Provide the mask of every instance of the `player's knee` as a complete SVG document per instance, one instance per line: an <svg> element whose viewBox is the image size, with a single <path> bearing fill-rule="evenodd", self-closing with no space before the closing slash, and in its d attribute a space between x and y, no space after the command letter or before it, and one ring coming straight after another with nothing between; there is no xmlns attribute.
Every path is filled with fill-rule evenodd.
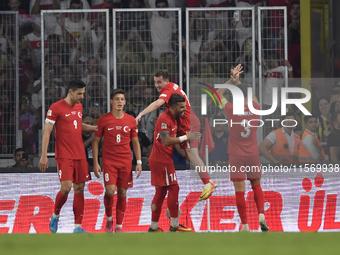
<svg viewBox="0 0 340 255"><path fill-rule="evenodd" d="M154 211L158 210L157 209L157 206L154 204L151 205L151 210Z"/></svg>
<svg viewBox="0 0 340 255"><path fill-rule="evenodd" d="M127 192L127 189L125 188L120 187L119 186L118 190L117 194L118 192L118 197L125 197Z"/></svg>
<svg viewBox="0 0 340 255"><path fill-rule="evenodd" d="M114 190L106 190L105 194L110 197L113 197L115 192Z"/></svg>
<svg viewBox="0 0 340 255"><path fill-rule="evenodd" d="M80 194L84 193L84 191L85 183L76 183L78 184L73 184L74 193L76 194Z"/></svg>
<svg viewBox="0 0 340 255"><path fill-rule="evenodd" d="M69 194L70 191L72 187L71 185L65 185L61 187L61 192L63 196L64 194L64 196Z"/></svg>

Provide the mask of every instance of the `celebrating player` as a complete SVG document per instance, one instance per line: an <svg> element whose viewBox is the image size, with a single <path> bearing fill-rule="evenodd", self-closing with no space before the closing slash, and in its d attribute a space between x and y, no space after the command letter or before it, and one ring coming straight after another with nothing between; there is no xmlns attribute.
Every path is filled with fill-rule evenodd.
<svg viewBox="0 0 340 255"><path fill-rule="evenodd" d="M257 208L259 215L259 223L262 231L268 231L269 229L264 217L264 201L262 189L260 185L261 171L257 143L256 130L257 132L257 124L250 124L249 120L259 119L259 116L251 114L248 105L247 92L248 86L245 84L241 84L239 80L239 74L242 73L242 66L238 65L236 68L232 69L232 79L227 82L228 85L236 82L243 93L244 97L244 115L233 115L233 103L227 101L223 96L224 92L228 89L223 88L216 90L222 100L224 110L228 117L229 123L229 139L228 148L230 168L235 170L235 172L231 171L230 174L231 181L233 181L236 195L236 203L243 227L242 231L250 231L247 222L245 195L245 184L244 180L247 178L251 183ZM255 95L252 95L254 108L259 110L260 106ZM244 171L247 169L257 169L253 171ZM234 96L233 100L237 100Z"/></svg>
<svg viewBox="0 0 340 255"><path fill-rule="evenodd" d="M136 168L137 178L140 176L142 170L141 151L138 136L138 129L134 118L123 111L124 106L126 103L124 91L120 89L116 89L110 94L111 100L112 111L100 117L97 123L98 129L95 133L92 145L94 168L94 173L99 179L101 170L98 160L98 145L102 137L104 137L103 146L103 169L105 188L106 192L104 198L105 210L107 218L107 223L105 229L106 232L113 232L113 220L112 216L113 198L117 185L118 189L118 198L116 208L116 223L115 232L122 232L122 224L126 207L126 196L127 188L133 187L132 168L132 158L130 144L131 141L133 145L133 150L136 156L137 162Z"/></svg>
<svg viewBox="0 0 340 255"><path fill-rule="evenodd" d="M51 217L49 228L52 233L56 233L58 228L59 215L62 207L66 201L73 184L74 193L73 210L75 218L75 226L74 233L82 233L86 232L81 227L84 208L84 190L85 182L91 179L89 168L86 158L85 152L83 148L82 131L87 132L91 132L95 131L96 127L82 123L82 106L81 101L84 97L85 89L85 84L79 80L71 80L68 85L68 93L67 97L52 104L48 110L43 134L42 147L42 153L39 165L40 172L44 172L48 166L47 150L52 129L54 129L55 141L55 155L61 188L56 197L54 212Z"/></svg>
<svg viewBox="0 0 340 255"><path fill-rule="evenodd" d="M169 108L159 116L155 126L154 137L154 145L149 160L149 164L151 172L151 184L155 186L156 192L151 205L152 213L152 220L149 232L164 232L158 225L164 199L167 193L168 193L167 205L170 212L170 216L171 222L170 231L179 232L191 232L191 229L185 227L178 222L178 209L179 211L178 200L179 187L177 181L176 173L172 156L173 156L174 145L190 140L190 141L200 139L201 134L197 132L193 133L188 132L187 134L179 137L176 137L178 126L178 119L183 118L186 110L186 101L184 97L174 92L168 100Z"/></svg>
<svg viewBox="0 0 340 255"><path fill-rule="evenodd" d="M154 78L155 86L160 95L158 99L152 103L138 115L136 119L137 123L141 120L142 116L151 112L159 108L164 104L168 108L170 107L169 102L171 96L175 93L179 93L185 98L187 110L184 113L184 117L178 119L179 135L180 137L191 131L195 132L199 132L201 125L199 120L192 110L187 96L183 90L177 85L169 81L169 74L167 70L160 70L155 73ZM205 200L210 197L215 190L217 186L210 178L208 172L204 171L205 167L204 163L201 159L198 153L198 147L199 141L195 140L190 143L186 142L181 143L181 148L185 150L188 161L196 167L200 167L201 171L199 173L200 177L204 184L203 191L198 201Z"/></svg>

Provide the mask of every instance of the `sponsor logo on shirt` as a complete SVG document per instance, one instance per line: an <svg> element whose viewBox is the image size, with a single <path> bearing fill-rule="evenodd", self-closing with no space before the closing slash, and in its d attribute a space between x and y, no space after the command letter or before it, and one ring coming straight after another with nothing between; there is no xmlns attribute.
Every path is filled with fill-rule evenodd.
<svg viewBox="0 0 340 255"><path fill-rule="evenodd" d="M108 128L108 131L115 129L113 128Z"/></svg>
<svg viewBox="0 0 340 255"><path fill-rule="evenodd" d="M66 117L70 116L70 114L65 114Z"/></svg>
<svg viewBox="0 0 340 255"><path fill-rule="evenodd" d="M71 111L72 115L76 115L76 111L72 111L72 113Z"/></svg>
<svg viewBox="0 0 340 255"><path fill-rule="evenodd" d="M122 128L122 126L116 126L117 131L118 130L121 130Z"/></svg>

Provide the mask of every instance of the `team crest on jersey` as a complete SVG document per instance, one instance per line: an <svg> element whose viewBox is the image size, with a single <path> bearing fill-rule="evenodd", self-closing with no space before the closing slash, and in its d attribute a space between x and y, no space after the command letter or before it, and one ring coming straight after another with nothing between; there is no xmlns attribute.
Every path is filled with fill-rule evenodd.
<svg viewBox="0 0 340 255"><path fill-rule="evenodd" d="M124 126L123 131L126 132L130 131L130 130L128 126Z"/></svg>
<svg viewBox="0 0 340 255"><path fill-rule="evenodd" d="M161 129L167 129L167 124L166 123L162 123L161 125Z"/></svg>
<svg viewBox="0 0 340 255"><path fill-rule="evenodd" d="M48 110L47 115L48 116L52 116L52 110Z"/></svg>
<svg viewBox="0 0 340 255"><path fill-rule="evenodd" d="M121 130L122 128L122 126L116 126L117 131L118 130Z"/></svg>
<svg viewBox="0 0 340 255"><path fill-rule="evenodd" d="M72 111L72 113L71 111L72 115L76 115L76 111Z"/></svg>
<svg viewBox="0 0 340 255"><path fill-rule="evenodd" d="M82 118L82 113L80 112L78 112L78 117L81 118Z"/></svg>

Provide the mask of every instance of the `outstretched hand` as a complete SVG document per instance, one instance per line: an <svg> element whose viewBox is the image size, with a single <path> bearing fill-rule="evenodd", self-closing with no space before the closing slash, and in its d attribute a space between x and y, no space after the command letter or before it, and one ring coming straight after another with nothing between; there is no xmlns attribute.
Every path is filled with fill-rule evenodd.
<svg viewBox="0 0 340 255"><path fill-rule="evenodd" d="M241 64L238 64L235 68L231 69L231 75L230 77L235 80L239 80L239 75L245 71L242 71L243 67Z"/></svg>

